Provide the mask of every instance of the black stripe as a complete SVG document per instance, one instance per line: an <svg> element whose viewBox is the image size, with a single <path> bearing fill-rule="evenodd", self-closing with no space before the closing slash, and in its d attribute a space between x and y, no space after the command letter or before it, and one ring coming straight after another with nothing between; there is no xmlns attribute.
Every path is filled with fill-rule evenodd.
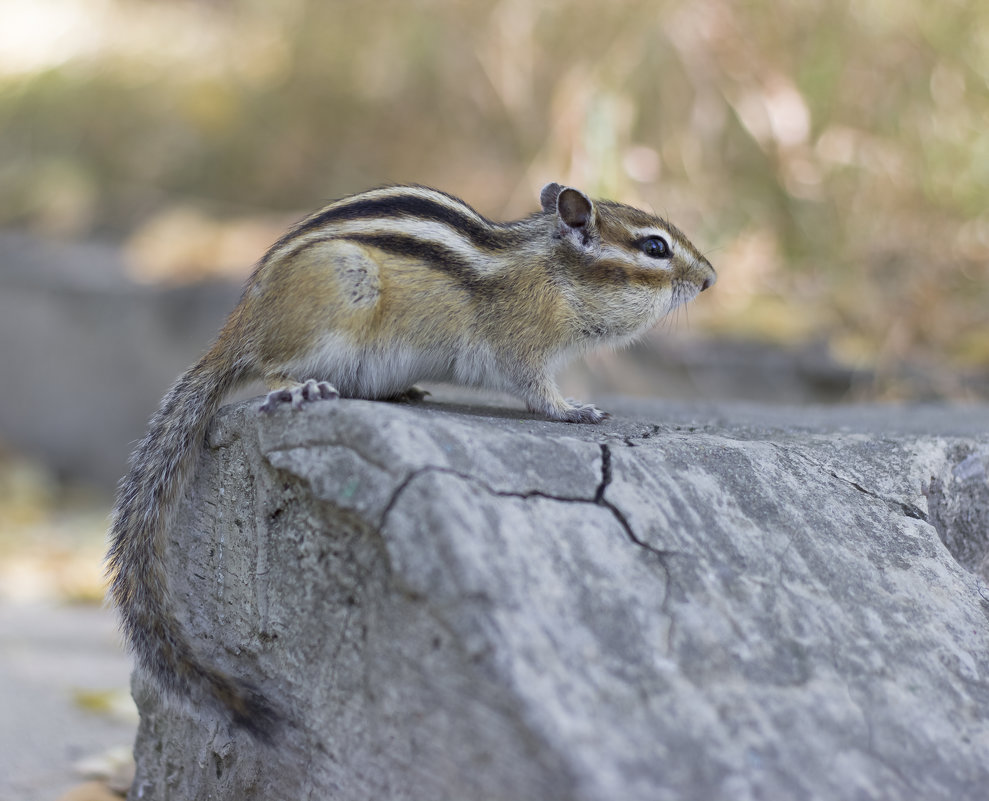
<svg viewBox="0 0 989 801"><path fill-rule="evenodd" d="M439 222L464 235L476 248L494 251L505 249L516 242L509 226L499 226L483 218L478 219L467 205L452 196L446 196L465 208L462 213L442 203L413 194L390 194L383 197L343 200L305 221L291 233L295 236L334 222L363 219L408 217Z"/></svg>
<svg viewBox="0 0 989 801"><path fill-rule="evenodd" d="M480 275L466 258L438 243L419 239L410 235L390 234L359 234L358 233L322 237L305 242L280 258L280 262L287 263L309 248L333 240L351 241L374 247L392 255L409 257L417 260L426 267L447 274L468 291L480 294L490 293L495 290L496 278Z"/></svg>
<svg viewBox="0 0 989 801"><path fill-rule="evenodd" d="M444 272L468 290L475 292L488 292L494 284L493 279L479 274L473 265L461 255L438 243L420 239L410 235L392 234L344 234L336 238L368 245L397 256L404 256L416 259L428 268Z"/></svg>

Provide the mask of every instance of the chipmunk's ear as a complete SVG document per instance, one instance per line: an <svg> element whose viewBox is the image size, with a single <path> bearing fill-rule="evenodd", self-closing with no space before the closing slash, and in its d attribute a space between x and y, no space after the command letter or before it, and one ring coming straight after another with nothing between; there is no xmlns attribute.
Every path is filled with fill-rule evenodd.
<svg viewBox="0 0 989 801"><path fill-rule="evenodd" d="M562 189L557 198L557 210L562 221L570 228L586 230L592 220L593 206L589 198L578 190L568 187Z"/></svg>
<svg viewBox="0 0 989 801"><path fill-rule="evenodd" d="M540 201L544 212L556 212L567 227L574 229L586 229L593 217L593 205L590 199L583 193L575 189L554 183L549 183L541 190Z"/></svg>
<svg viewBox="0 0 989 801"><path fill-rule="evenodd" d="M556 183L548 183L542 189L540 193L540 202L544 212L555 212L557 205L557 198L564 187Z"/></svg>

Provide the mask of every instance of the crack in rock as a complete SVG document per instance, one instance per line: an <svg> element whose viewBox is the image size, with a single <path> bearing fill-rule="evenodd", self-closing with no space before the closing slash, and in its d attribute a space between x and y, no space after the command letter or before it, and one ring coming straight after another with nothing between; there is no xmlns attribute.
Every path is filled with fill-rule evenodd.
<svg viewBox="0 0 989 801"><path fill-rule="evenodd" d="M982 457L957 446L944 452L945 461L954 465L947 476L933 476L919 488L927 502L927 512L913 504L883 496L848 477L798 451L786 451L866 496L881 502L891 511L923 522L933 527L941 541L957 562L966 569L989 580L989 486Z"/></svg>
<svg viewBox="0 0 989 801"><path fill-rule="evenodd" d="M407 488L421 476L431 473L450 475L481 487L488 494L497 497L507 497L523 499L539 498L566 503L578 503L599 506L608 510L622 529L629 541L659 558L665 567L665 558L677 552L657 548L649 544L636 535L624 513L614 504L604 497L606 491L612 480L612 456L610 447L605 444L600 444L602 463L601 478L593 497L559 495L539 490L518 491L514 490L501 490L472 474L450 468L431 465L414 470L401 481L390 497L382 513L377 527L379 531L383 530L388 517Z"/></svg>
<svg viewBox="0 0 989 801"><path fill-rule="evenodd" d="M910 518L919 520L926 523L931 522L927 514L917 506L909 503L889 498L870 490L854 480L840 474L825 464L815 460L806 454L796 450L787 450L774 443L775 449L781 453L799 458L814 468L851 487L862 494L882 502L891 511L895 513L901 513Z"/></svg>
<svg viewBox="0 0 989 801"><path fill-rule="evenodd" d="M660 610L670 621L667 637L667 647L672 650L672 642L676 627L676 620L670 608L672 593L673 575L667 559L682 552L657 548L646 542L637 535L624 513L613 503L604 497L613 480L612 453L609 445L601 443L600 447L602 463L600 480L592 498L560 495L537 490L521 491L500 490L474 475L449 468L434 466L428 466L416 469L406 476L393 492L381 515L377 528L379 533L383 530L389 516L408 487L421 476L431 473L450 475L480 487L489 494L496 497L507 497L525 500L537 498L566 503L578 503L602 507L610 512L623 531L628 541L655 557L664 574L664 592Z"/></svg>
<svg viewBox="0 0 989 801"><path fill-rule="evenodd" d="M613 477L612 466L612 454L610 446L606 444L601 444L602 470L602 477L594 496L593 503L602 506L610 511L624 531L626 535L635 545L648 551L663 560L677 552L657 548L649 544L636 535L632 526L622 511L614 504L605 498L605 492L612 482Z"/></svg>
<svg viewBox="0 0 989 801"><path fill-rule="evenodd" d="M929 517L920 509L912 504L894 500L884 497L864 487L855 481L839 474L832 470L828 471L830 476L849 485L858 491L866 495L882 502L892 511L896 512L898 511L910 518L920 520L926 523L930 523Z"/></svg>

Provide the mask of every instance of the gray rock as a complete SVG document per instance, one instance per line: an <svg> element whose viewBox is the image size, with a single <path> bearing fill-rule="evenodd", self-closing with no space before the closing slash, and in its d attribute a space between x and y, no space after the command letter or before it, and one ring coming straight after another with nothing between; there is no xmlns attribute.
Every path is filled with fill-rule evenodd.
<svg viewBox="0 0 989 801"><path fill-rule="evenodd" d="M258 744L199 704L158 698L135 673L134 690L142 715L133 798L505 800L984 799L989 785L989 593L985 571L989 512L989 410L763 410L656 405L596 427L548 423L514 410L429 403L417 407L339 400L262 417L250 402L225 409L214 422L194 485L176 521L167 559L180 619L206 659L260 684L292 721L272 746Z"/></svg>

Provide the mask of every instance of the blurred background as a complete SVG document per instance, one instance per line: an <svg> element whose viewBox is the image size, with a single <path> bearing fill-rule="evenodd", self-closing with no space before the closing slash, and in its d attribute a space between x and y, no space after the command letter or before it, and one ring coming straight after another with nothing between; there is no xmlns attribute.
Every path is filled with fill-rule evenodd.
<svg viewBox="0 0 989 801"><path fill-rule="evenodd" d="M0 0L0 368L7 381L0 406L0 601L98 601L103 595L100 558L110 493L132 443L169 383L209 343L255 261L292 221L333 198L388 182L418 182L456 193L492 219L517 218L536 209L539 188L551 179L658 212L683 228L719 271L719 284L629 352L593 356L563 375L564 389L580 397L610 392L666 397L810 403L986 400L989 389L989 4L916 0L627 0L623 1L307 0Z"/></svg>

